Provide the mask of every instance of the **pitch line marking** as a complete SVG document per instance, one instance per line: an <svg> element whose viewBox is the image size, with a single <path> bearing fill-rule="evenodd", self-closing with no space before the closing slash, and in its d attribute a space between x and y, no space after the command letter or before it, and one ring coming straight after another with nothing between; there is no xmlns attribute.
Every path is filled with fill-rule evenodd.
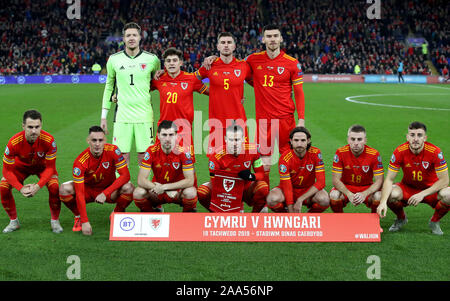
<svg viewBox="0 0 450 301"><path fill-rule="evenodd" d="M407 94L372 94L370 95L364 95L350 96L345 98L345 100L354 103L370 105L376 106L389 107L397 108L412 109L426 110L443 111L450 111L450 109L444 108L419 107L413 106L392 105L390 104L372 103L363 101L359 101L352 98L374 97L385 96L402 96L409 95ZM449 95L447 94L443 94L417 93L413 93L415 94L408 94L410 95Z"/></svg>
<svg viewBox="0 0 450 301"><path fill-rule="evenodd" d="M431 88L439 89L450 90L450 88L438 86L434 86L422 84L413 84L416 86Z"/></svg>

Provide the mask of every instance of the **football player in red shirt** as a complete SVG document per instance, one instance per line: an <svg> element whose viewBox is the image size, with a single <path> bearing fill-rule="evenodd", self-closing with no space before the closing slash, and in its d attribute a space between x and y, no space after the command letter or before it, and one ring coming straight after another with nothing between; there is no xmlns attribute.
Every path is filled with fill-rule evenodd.
<svg viewBox="0 0 450 301"><path fill-rule="evenodd" d="M404 211L405 206L416 206L421 202L429 205L434 209L434 213L429 222L429 225L433 234L442 235L443 233L440 227L440 219L450 210L450 193L448 167L440 148L426 141L427 139L427 128L423 123L415 121L408 126L408 132L406 136L407 142L402 144L395 149L390 161L386 178L383 184L380 203L377 210L378 214L382 217L386 216L387 206L396 214L397 218L389 230L393 232L399 231L408 221ZM403 177L400 183L394 183L395 177L400 169L402 169Z"/></svg>
<svg viewBox="0 0 450 301"><path fill-rule="evenodd" d="M160 98L160 117L157 126L164 120L170 120L174 121L177 127L178 145L191 149L191 154L194 159L194 154L192 136L192 126L194 115L193 93L195 92L209 96L209 90L207 86L192 73L185 72L180 69L183 64L183 52L174 48L168 48L163 54L165 73L158 72L157 79L152 79L151 90L159 90Z"/></svg>
<svg viewBox="0 0 450 301"><path fill-rule="evenodd" d="M356 206L363 203L375 214L381 196L380 192L384 177L384 171L381 156L377 150L366 145L367 142L366 131L364 127L360 125L353 125L348 129L347 140L348 144L338 149L335 154L332 169L332 177L333 187L330 192L330 202L332 211L336 213L342 213L344 208L349 202Z"/></svg>
<svg viewBox="0 0 450 301"><path fill-rule="evenodd" d="M37 110L27 110L23 116L23 130L12 137L7 144L3 158L3 167L0 188L1 202L10 219L8 226L4 228L3 233L13 232L21 227L17 215L15 201L12 192L13 187L19 191L23 196L29 198L34 196L43 186L47 186L49 194L49 203L51 215L51 227L53 232L58 233L63 231L59 221L59 216L61 207L61 203L58 193L59 188L58 179L58 175L55 164L57 151L56 143L53 136L42 129L42 116ZM23 185L24 180L32 175L37 175L40 180L36 183L32 183Z"/></svg>
<svg viewBox="0 0 450 301"><path fill-rule="evenodd" d="M115 203L116 205L114 212L124 212L127 207L132 201L132 194L135 187L129 182L130 175L126 161L123 155L117 146L106 143L106 138L103 129L99 126L93 126L89 128L89 134L87 140L89 147L82 152L75 160L73 166L73 181L64 182L60 187L60 197L63 202L72 206L75 204L78 211L75 215L75 224L72 230L76 232L81 230L84 235L92 235L92 229L87 215L86 208L87 203L95 202L100 204L109 203ZM115 178L117 170L119 177Z"/></svg>
<svg viewBox="0 0 450 301"><path fill-rule="evenodd" d="M266 51L251 54L245 60L250 65L253 76L253 84L255 95L255 113L257 128L257 142L261 150L262 158L266 173L264 178L269 184L269 177L271 161L275 139L278 139L279 152L282 154L290 149L289 140L289 133L296 126L304 126L305 112L305 105L303 87L303 73L300 64L298 60L286 54L281 48L281 44L283 40L280 29L276 26L272 25L268 25L263 28L263 34L262 41L265 45ZM294 114L296 108L297 109L298 121L296 125ZM293 100L291 96L293 89L295 102Z"/></svg>
<svg viewBox="0 0 450 301"><path fill-rule="evenodd" d="M233 123L236 123L245 129L246 139L248 139L246 123L247 119L243 104L244 92L244 81L251 79L251 71L247 63L234 57L234 52L236 48L235 40L232 34L227 32L218 34L217 49L221 55L214 60L209 70L203 66L195 72L196 77L201 80L205 78L209 78L209 126L210 130L209 141L208 154L213 153L216 148L221 149L224 143L223 139L225 136L224 130Z"/></svg>
<svg viewBox="0 0 450 301"><path fill-rule="evenodd" d="M211 154L209 164L209 170L212 177L214 177L214 173L218 171L225 171L237 178L243 179L245 182L242 200L252 207L252 212L261 212L266 205L266 198L269 192L269 186L263 181L264 175L264 171L257 146L254 144L245 143L244 129L240 125L234 124L226 128L225 145L214 154ZM204 207L210 211L219 212L225 212L229 209L224 209L219 206L211 207L211 199L212 185L210 181L201 185L198 189L198 195L199 201ZM238 207L236 212L243 212L243 202ZM253 167L255 173L251 173L251 167Z"/></svg>
<svg viewBox="0 0 450 301"><path fill-rule="evenodd" d="M140 163L140 167L138 177L138 185L133 194L133 198L136 205L142 212L160 211L156 207L166 203L176 203L183 207L183 212L196 212L197 195L197 191L194 186L195 180L195 175L192 158L188 148L185 153L183 148L177 146L177 127L173 121L163 120L159 125L157 131L158 138L160 142L149 147L144 156L144 160ZM151 170L154 176L152 180L148 180Z"/></svg>
<svg viewBox="0 0 450 301"><path fill-rule="evenodd" d="M329 206L329 199L328 194L325 189L325 172L323 160L320 149L316 148L311 145L311 133L304 127L296 127L290 133L290 141L291 149L282 154L279 160L280 185L272 189L267 198L267 203L269 208L276 212L301 212L302 204L309 208L308 212L320 213L326 210Z"/></svg>

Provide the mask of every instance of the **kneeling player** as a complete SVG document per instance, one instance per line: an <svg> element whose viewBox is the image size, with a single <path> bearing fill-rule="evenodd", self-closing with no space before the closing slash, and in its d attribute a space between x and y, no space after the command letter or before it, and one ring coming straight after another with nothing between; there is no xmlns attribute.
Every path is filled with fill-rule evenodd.
<svg viewBox="0 0 450 301"><path fill-rule="evenodd" d="M22 126L23 130L12 137L7 144L3 158L3 176L0 183L0 192L2 204L10 219L10 223L4 228L3 233L8 233L16 230L20 228L15 202L12 192L13 187L17 189L23 196L29 198L34 196L43 186L47 186L49 197L48 197L51 215L51 228L54 233L61 233L63 229L60 224L59 219L61 204L58 193L59 188L58 181L58 175L55 164L57 149L55 141L52 135L42 130L42 115L37 111L33 110L29 110L24 113ZM37 183L23 185L24 181L31 175L36 175L40 178Z"/></svg>
<svg viewBox="0 0 450 301"><path fill-rule="evenodd" d="M102 204L106 203L117 203L114 212L124 212L126 208L132 201L132 194L135 187L129 182L130 176L127 164L124 157L117 146L106 143L106 139L105 134L102 128L98 126L92 126L89 130L89 135L87 139L89 147L80 154L76 159L73 165L73 181L63 183L60 187L60 197L62 201L72 208L77 207L78 213L75 217L75 224L72 230L77 232L81 230L84 235L92 235L92 228L87 217L86 204L93 202ZM120 175L116 179L116 170Z"/></svg>
<svg viewBox="0 0 450 301"><path fill-rule="evenodd" d="M245 143L245 138L244 129L240 126L235 124L230 126L226 129L225 144L218 152L210 156L209 167L210 174L213 178L216 172L226 172L230 175L240 179L244 180L244 184L242 197L237 196L236 200L241 200L238 202L232 202L232 205L219 202L216 203L212 197L213 183L209 182L202 184L198 189L199 202L207 209L212 212L243 212L243 205L242 200L245 202L252 207L252 212L261 212L266 205L266 198L270 189L265 181L264 183L264 169L261 161L260 154L255 144L251 144ZM251 173L252 165L256 174ZM217 189L222 189L222 187L217 187Z"/></svg>
<svg viewBox="0 0 450 301"><path fill-rule="evenodd" d="M157 207L166 203L175 203L183 206L183 212L196 212L197 195L197 191L195 187L195 175L190 150L184 152L182 147L177 146L177 128L174 122L163 120L159 125L157 131L159 142L147 148L143 161L140 164L140 168L138 178L138 185L133 194L134 201L137 207L143 212L147 212L158 211ZM152 181L148 180L151 170L154 176Z"/></svg>
<svg viewBox="0 0 450 301"><path fill-rule="evenodd" d="M347 139L348 144L338 149L334 157L332 171L332 177L333 187L330 192L330 205L333 212L338 213L342 213L344 208L349 202L356 206L363 203L370 209L372 213L376 213L381 194L380 190L383 182L384 172L381 157L377 150L366 145L367 140L365 127L359 125L354 125L349 128Z"/></svg>
<svg viewBox="0 0 450 301"><path fill-rule="evenodd" d="M291 149L287 151L280 157L279 162L280 185L272 189L267 198L267 203L270 209L276 212L301 212L302 204L309 208L308 212L320 213L327 209L329 205L328 193L324 190L325 184L325 178L324 165L320 149L311 146L311 136L309 131L303 127L296 127L290 133L290 143Z"/></svg>
<svg viewBox="0 0 450 301"><path fill-rule="evenodd" d="M377 212L383 218L386 214L387 206L396 214L397 218L394 223L388 230L394 232L399 231L408 221L403 208L410 205L416 206L420 203L426 203L432 207L435 211L429 222L432 233L438 235L444 235L440 227L440 220L450 210L450 190L449 183L448 168L442 152L438 147L426 141L427 137L426 132L426 126L422 123L418 122L414 122L409 125L406 137L408 141L395 149L390 161L386 178L383 185L381 200ZM403 177L400 183L393 183L397 174L400 169L402 169Z"/></svg>

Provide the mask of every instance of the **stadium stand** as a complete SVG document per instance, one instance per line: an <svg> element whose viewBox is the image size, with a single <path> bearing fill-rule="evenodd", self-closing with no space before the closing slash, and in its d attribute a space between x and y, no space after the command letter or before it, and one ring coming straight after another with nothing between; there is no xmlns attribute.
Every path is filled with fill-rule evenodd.
<svg viewBox="0 0 450 301"><path fill-rule="evenodd" d="M58 0L34 1L3 0L0 10L0 75L36 74L80 74L91 73L92 64L98 63L104 68L109 55L121 49L121 29L125 22L134 21L141 25L143 32L142 48L160 56L165 49L172 46L182 49L185 54L185 71L194 71L199 67L204 57L214 53L217 34L223 31L231 31L238 39L237 58L243 58L253 52L262 50L260 40L261 29L265 24L274 23L281 25L283 33L285 51L301 61L305 73L328 74L344 74L353 73L355 64L360 65L362 74L395 74L399 58L403 59L406 74L431 74L434 69L440 74L448 73L450 61L449 20L450 2L444 0L410 1L387 0L381 2L381 18L370 20L365 13L369 4L363 1L328 0L322 1L238 0L223 1L219 0L178 0L174 1L158 0L151 1L123 0L101 1L97 0L81 1L81 19L69 20L66 14L68 3ZM422 54L422 46L409 43L409 38L419 38L426 41L427 54Z"/></svg>

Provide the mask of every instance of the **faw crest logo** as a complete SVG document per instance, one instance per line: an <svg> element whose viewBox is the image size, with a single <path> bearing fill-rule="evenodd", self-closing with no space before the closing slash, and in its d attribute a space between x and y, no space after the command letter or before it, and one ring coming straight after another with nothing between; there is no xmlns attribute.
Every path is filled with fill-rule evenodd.
<svg viewBox="0 0 450 301"><path fill-rule="evenodd" d="M110 162L103 162L102 165L105 169L108 169L110 164Z"/></svg>
<svg viewBox="0 0 450 301"><path fill-rule="evenodd" d="M285 68L283 67L278 67L277 70L280 75L284 72Z"/></svg>
<svg viewBox="0 0 450 301"><path fill-rule="evenodd" d="M160 218L154 218L150 219L150 225L152 229L156 231L157 230L160 228L162 221L162 219Z"/></svg>
<svg viewBox="0 0 450 301"><path fill-rule="evenodd" d="M241 74L241 70L240 69L236 69L235 68L234 73L236 76L237 77L239 77Z"/></svg>
<svg viewBox="0 0 450 301"><path fill-rule="evenodd" d="M228 179L224 179L223 182L223 186L226 192L230 192L234 187L235 183L235 180Z"/></svg>
<svg viewBox="0 0 450 301"><path fill-rule="evenodd" d="M427 169L429 165L429 162L425 161L422 161L422 167L423 165L424 169Z"/></svg>
<svg viewBox="0 0 450 301"><path fill-rule="evenodd" d="M251 161L246 161L243 163L246 168L249 168L251 164Z"/></svg>
<svg viewBox="0 0 450 301"><path fill-rule="evenodd" d="M172 165L175 169L178 169L180 166L180 162L173 162Z"/></svg>
<svg viewBox="0 0 450 301"><path fill-rule="evenodd" d="M362 169L366 174L369 170L369 166L362 166Z"/></svg>
<svg viewBox="0 0 450 301"><path fill-rule="evenodd" d="M188 83L183 82L181 83L181 87L184 91L185 90L188 88Z"/></svg>
<svg viewBox="0 0 450 301"><path fill-rule="evenodd" d="M143 63L141 63L140 66L141 70L145 70L147 66L147 64Z"/></svg>
<svg viewBox="0 0 450 301"><path fill-rule="evenodd" d="M306 164L306 168L310 173L313 169L314 165L312 164L308 164L307 166Z"/></svg>

